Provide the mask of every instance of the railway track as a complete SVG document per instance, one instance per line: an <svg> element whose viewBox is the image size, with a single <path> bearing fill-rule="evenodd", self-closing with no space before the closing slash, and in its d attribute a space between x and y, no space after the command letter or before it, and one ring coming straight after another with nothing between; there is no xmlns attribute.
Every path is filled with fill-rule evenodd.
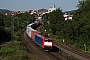
<svg viewBox="0 0 90 60"><path fill-rule="evenodd" d="M68 46L61 44L57 42L54 42L54 45L63 51L77 58L81 60L90 60L90 55L85 53L86 52L83 52L74 48L72 48Z"/></svg>
<svg viewBox="0 0 90 60"><path fill-rule="evenodd" d="M81 60L90 60L90 55L85 53L86 52L83 52L72 47L67 46L59 43L55 41L54 42L54 46L58 47L60 49L66 53L67 53ZM38 29L39 29L39 28L38 27Z"/></svg>
<svg viewBox="0 0 90 60"><path fill-rule="evenodd" d="M54 52L48 52L49 55L55 58L52 59L55 60L67 60L69 59L63 58L58 54Z"/></svg>
<svg viewBox="0 0 90 60"><path fill-rule="evenodd" d="M30 52L31 53L38 59L36 60L68 60L58 54L57 52L46 52L43 50L37 45L32 41L30 41L30 40L26 35L24 32L21 36L21 37L24 42L26 47Z"/></svg>

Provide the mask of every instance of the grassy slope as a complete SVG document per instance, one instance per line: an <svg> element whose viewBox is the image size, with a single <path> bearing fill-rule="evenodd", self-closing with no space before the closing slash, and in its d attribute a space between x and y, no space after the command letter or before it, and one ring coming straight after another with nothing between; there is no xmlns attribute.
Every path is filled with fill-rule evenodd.
<svg viewBox="0 0 90 60"><path fill-rule="evenodd" d="M2 46L0 50L0 55L1 55L0 59L3 60L36 60L35 56L29 53L29 52L25 47L23 42L21 41L11 41L7 44L3 45Z"/></svg>

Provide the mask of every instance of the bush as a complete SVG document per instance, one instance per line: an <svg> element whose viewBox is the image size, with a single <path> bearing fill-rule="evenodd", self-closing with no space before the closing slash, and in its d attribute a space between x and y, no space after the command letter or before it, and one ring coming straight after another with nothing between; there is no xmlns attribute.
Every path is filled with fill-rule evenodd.
<svg viewBox="0 0 90 60"><path fill-rule="evenodd" d="M3 46L0 51L1 57L0 56L1 60L36 60L35 56L34 56L30 53L28 53L27 49L25 47L23 42L22 41L18 41L14 40L15 41L10 41L12 42L7 45L8 46Z"/></svg>

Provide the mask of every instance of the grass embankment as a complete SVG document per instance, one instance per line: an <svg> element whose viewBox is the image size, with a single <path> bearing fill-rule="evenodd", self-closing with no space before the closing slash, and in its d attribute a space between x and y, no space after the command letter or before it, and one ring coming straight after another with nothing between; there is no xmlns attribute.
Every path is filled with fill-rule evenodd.
<svg viewBox="0 0 90 60"><path fill-rule="evenodd" d="M13 40L15 41L10 41L8 44L4 45L3 44L0 50L0 56L1 54L0 59L3 60L36 60L35 56L34 55L29 53L29 52L25 47L23 42L21 41L17 41Z"/></svg>

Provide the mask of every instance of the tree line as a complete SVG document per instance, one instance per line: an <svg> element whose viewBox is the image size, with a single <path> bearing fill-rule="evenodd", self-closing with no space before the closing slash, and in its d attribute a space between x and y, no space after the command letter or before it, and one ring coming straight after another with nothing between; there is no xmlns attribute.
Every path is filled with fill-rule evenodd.
<svg viewBox="0 0 90 60"><path fill-rule="evenodd" d="M2 13L1 15L0 13L0 30L1 32L0 33L1 33L2 31L6 33L4 35L3 33L1 34L0 35L1 36L3 37L0 39L1 40L3 41L1 42L3 42L8 39L11 40L12 40L12 36L14 39L20 40L20 35L23 30L25 30L26 26L30 23L32 23L35 18L35 16L30 14L26 12L26 13L21 14L23 13L15 15L6 15ZM7 34L10 36L8 38L4 39L3 38L5 38L5 35Z"/></svg>
<svg viewBox="0 0 90 60"><path fill-rule="evenodd" d="M55 36L55 38L60 40L62 43L62 40L65 40L65 43L70 44L76 47L78 47L82 49L84 49L84 45L88 46L87 47L87 51L88 49L90 52L90 45L89 47L90 41L90 36L89 38L90 34L90 6L89 8L90 4L90 0L83 0L79 1L79 4L77 5L78 9L76 11L72 12L73 16L73 19L71 20L67 20L65 21L64 19L62 10L59 8L55 11L54 11L49 14L47 14L43 15L42 21L43 19L44 24L42 29L45 34L52 34L50 35ZM47 32L44 32L45 29ZM49 24L47 22L48 20Z"/></svg>

